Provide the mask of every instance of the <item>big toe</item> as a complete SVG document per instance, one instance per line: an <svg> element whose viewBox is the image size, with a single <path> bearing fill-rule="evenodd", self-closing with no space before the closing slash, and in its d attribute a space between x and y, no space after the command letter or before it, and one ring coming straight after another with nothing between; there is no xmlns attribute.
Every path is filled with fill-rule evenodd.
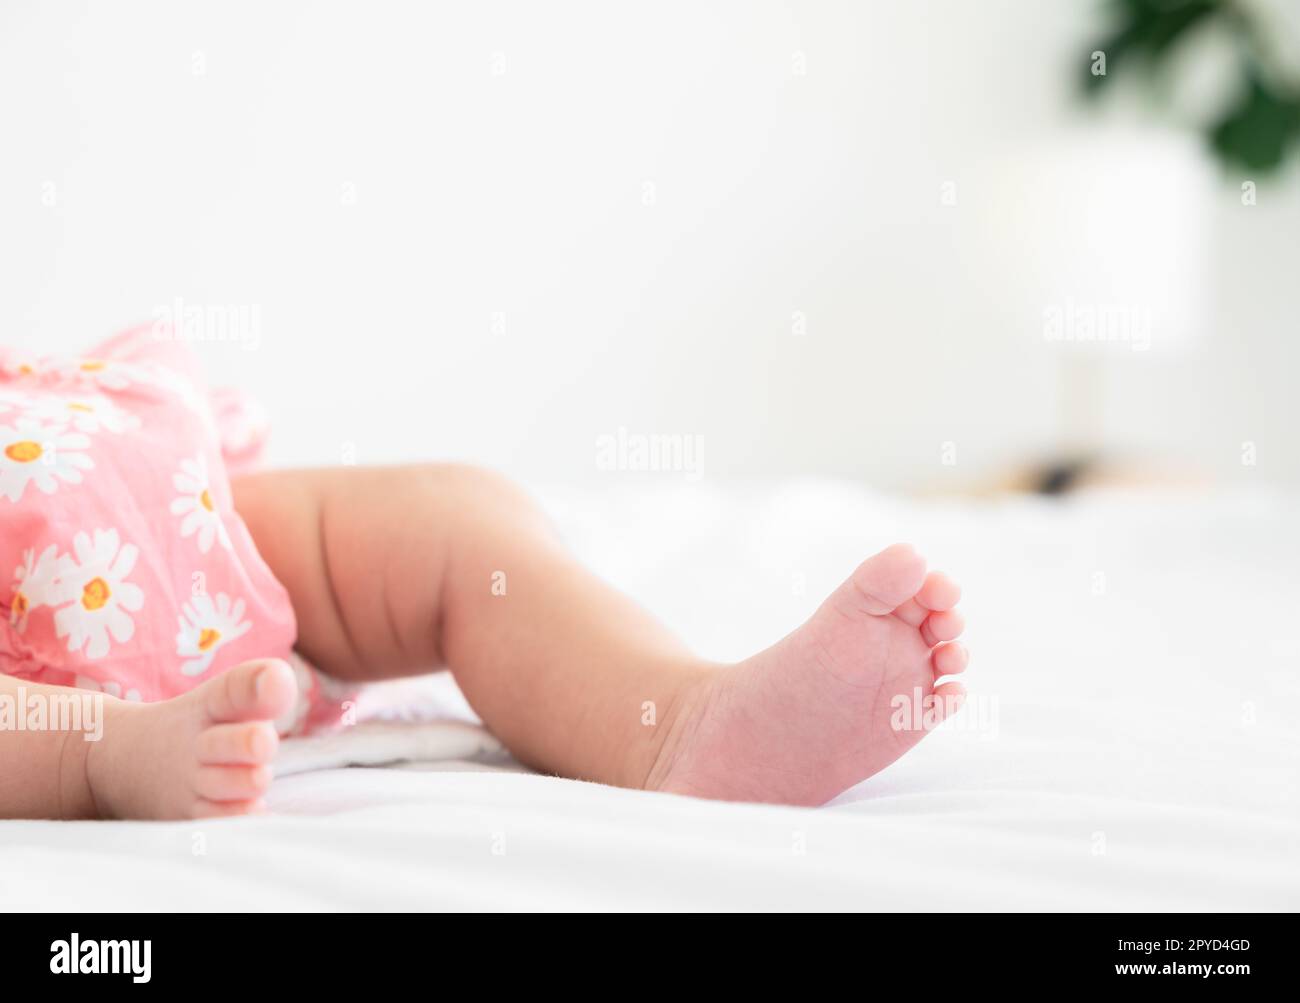
<svg viewBox="0 0 1300 1003"><path fill-rule="evenodd" d="M256 720L274 720L288 711L296 699L297 686L294 674L287 664L277 659L266 659L247 662L233 668L207 683L199 690L209 717L215 722L232 722Z"/></svg>
<svg viewBox="0 0 1300 1003"><path fill-rule="evenodd" d="M868 559L859 566L846 585L849 597L857 609L872 615L884 615L891 612L915 595L925 579L926 562L909 544L895 544Z"/></svg>

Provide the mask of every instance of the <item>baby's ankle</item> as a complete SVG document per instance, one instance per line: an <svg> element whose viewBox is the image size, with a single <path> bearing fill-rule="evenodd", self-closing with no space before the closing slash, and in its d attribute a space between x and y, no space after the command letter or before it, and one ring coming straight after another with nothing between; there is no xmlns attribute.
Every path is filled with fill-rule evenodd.
<svg viewBox="0 0 1300 1003"><path fill-rule="evenodd" d="M665 706L659 707L647 756L643 756L636 766L636 783L632 785L645 790L658 790L671 772L682 747L690 742L690 737L701 714L706 712L711 701L718 673L726 669L721 666L707 666L694 678L685 680Z"/></svg>
<svg viewBox="0 0 1300 1003"><path fill-rule="evenodd" d="M79 777L86 810L76 818L115 818L113 807L124 766L129 769L129 757L122 755L122 745L130 744L128 736L140 727L140 716L149 714L149 705L135 704L105 695L103 699L102 726L99 736L90 741L80 734L69 734L66 740L79 747L65 746L65 760L74 764L69 772L79 764Z"/></svg>
<svg viewBox="0 0 1300 1003"><path fill-rule="evenodd" d="M106 727L96 739L87 732L76 729L63 731L59 748L58 770L57 813L59 818L67 820L97 819L101 817L90 779L92 770L91 763L95 747L102 743Z"/></svg>

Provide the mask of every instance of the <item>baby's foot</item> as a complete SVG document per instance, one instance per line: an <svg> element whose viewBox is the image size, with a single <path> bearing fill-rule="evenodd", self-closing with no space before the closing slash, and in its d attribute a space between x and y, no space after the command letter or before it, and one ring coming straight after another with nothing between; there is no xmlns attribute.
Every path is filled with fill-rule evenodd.
<svg viewBox="0 0 1300 1003"><path fill-rule="evenodd" d="M240 815L259 811L272 778L271 763L279 743L273 721L291 708L297 693L292 669L279 660L245 662L182 696L148 705L106 701L103 739L89 746L85 772L99 815L114 818L171 819Z"/></svg>
<svg viewBox="0 0 1300 1003"><path fill-rule="evenodd" d="M648 788L712 798L818 806L885 767L918 743L927 731L958 707L966 690L954 680L935 687L936 678L965 670L968 654L955 640L964 624L955 608L961 590L938 572L926 575L926 563L909 545L895 545L867 560L803 625L776 645L746 661L719 671L684 694L671 714L664 743L646 782Z"/></svg>

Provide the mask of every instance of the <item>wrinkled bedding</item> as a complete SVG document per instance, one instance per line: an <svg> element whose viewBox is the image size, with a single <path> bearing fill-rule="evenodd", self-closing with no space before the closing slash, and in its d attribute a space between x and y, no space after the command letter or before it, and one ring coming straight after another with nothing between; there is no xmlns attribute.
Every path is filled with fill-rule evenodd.
<svg viewBox="0 0 1300 1003"><path fill-rule="evenodd" d="M446 674L376 693L364 724L341 736L286 742L265 818L185 824L0 822L0 904L9 909L803 909L1292 910L1300 908L1300 541L1294 499L1262 495L1091 495L1064 502L910 502L831 482L729 489L662 478L620 481L601 491L543 491L544 500L583 559L651 607L710 658L739 658L795 626L862 556L896 539L909 539L965 584L972 704L898 763L819 810L708 803L534 775L518 767L476 721Z"/></svg>

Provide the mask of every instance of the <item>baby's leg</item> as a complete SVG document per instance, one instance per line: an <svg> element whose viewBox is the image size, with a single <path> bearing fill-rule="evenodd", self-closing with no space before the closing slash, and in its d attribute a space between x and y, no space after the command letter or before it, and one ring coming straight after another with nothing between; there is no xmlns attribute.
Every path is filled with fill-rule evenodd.
<svg viewBox="0 0 1300 1003"><path fill-rule="evenodd" d="M299 647L314 664L337 678L363 681L420 673L448 665L475 711L519 759L542 770L626 786L643 786L680 693L713 671L645 611L589 573L566 553L546 520L522 492L495 475L464 466L435 466L272 472L235 481L235 505L275 574L288 587L299 622Z"/></svg>
<svg viewBox="0 0 1300 1003"><path fill-rule="evenodd" d="M458 466L274 472L235 482L235 502L263 555L292 595L303 652L326 672L351 680L379 679L449 665L472 706L518 758L542 770L602 782L714 797L819 804L898 758L954 706L961 684L935 681L965 668L965 650L953 642L963 627L954 607L960 591L942 575L926 575L925 562L909 547L893 546L865 562L807 623L769 649L737 665L718 666L695 657L647 613L584 570L564 552L545 520L518 490L493 475Z"/></svg>
<svg viewBox="0 0 1300 1003"><path fill-rule="evenodd" d="M297 696L292 671L282 662L252 662L236 667L180 697L151 704L128 703L102 694L34 683L0 674L0 697L30 724L45 722L36 730L0 729L0 818L125 818L174 819L242 814L257 810L271 779L270 764L279 743L272 721L288 710ZM60 701L96 702L89 714L52 713Z"/></svg>

